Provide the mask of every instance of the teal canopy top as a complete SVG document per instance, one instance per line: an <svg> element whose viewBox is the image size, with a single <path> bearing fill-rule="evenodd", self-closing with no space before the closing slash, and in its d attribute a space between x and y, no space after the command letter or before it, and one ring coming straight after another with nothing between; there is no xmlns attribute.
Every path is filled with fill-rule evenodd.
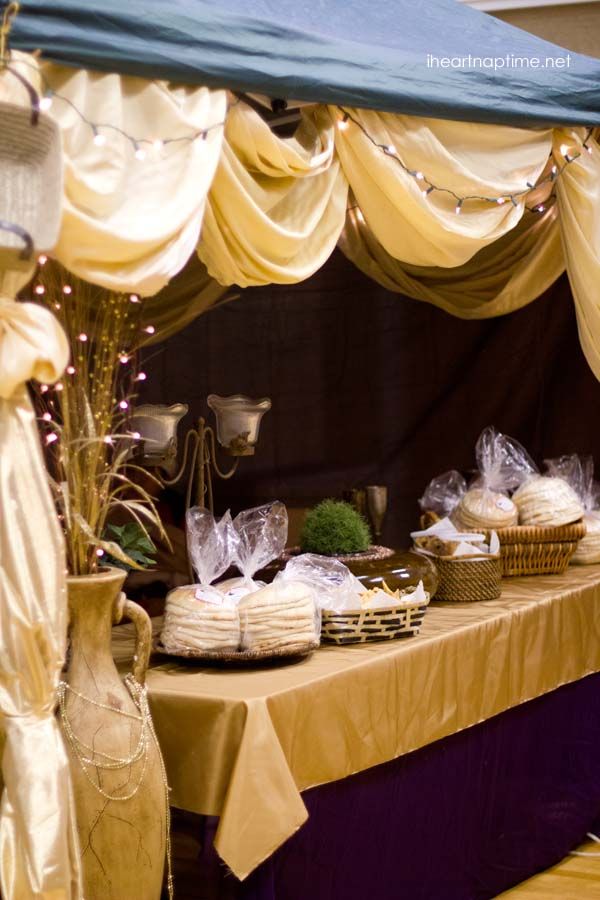
<svg viewBox="0 0 600 900"><path fill-rule="evenodd" d="M45 57L72 66L264 94L270 97L329 103L440 118L519 125L600 124L600 62L558 47L453 0L188 0L24 0L11 32L11 47L24 50L41 49Z"/></svg>

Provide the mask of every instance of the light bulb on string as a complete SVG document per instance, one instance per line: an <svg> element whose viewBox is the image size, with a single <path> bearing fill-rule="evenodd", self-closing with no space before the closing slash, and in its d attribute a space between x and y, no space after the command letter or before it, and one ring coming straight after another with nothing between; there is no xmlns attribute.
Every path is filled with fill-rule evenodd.
<svg viewBox="0 0 600 900"><path fill-rule="evenodd" d="M119 403L119 405L120 409L125 410L127 409L129 405L127 401L125 400L121 400Z"/></svg>
<svg viewBox="0 0 600 900"><path fill-rule="evenodd" d="M105 552L102 548L97 548L95 552L96 554L99 558L103 556L104 556Z"/></svg>
<svg viewBox="0 0 600 900"><path fill-rule="evenodd" d="M129 298L130 302L133 303L140 303L141 301L138 295L136 294L131 294Z"/></svg>
<svg viewBox="0 0 600 900"><path fill-rule="evenodd" d="M496 201L497 204L500 205L504 204L506 202L506 198L504 197L498 197Z"/></svg>
<svg viewBox="0 0 600 900"><path fill-rule="evenodd" d="M142 371L143 372L139 372L135 379L135 381L144 381L148 378L147 377L146 373Z"/></svg>
<svg viewBox="0 0 600 900"><path fill-rule="evenodd" d="M151 325L148 325L143 329L147 334L152 335L155 333L155 327Z"/></svg>
<svg viewBox="0 0 600 900"><path fill-rule="evenodd" d="M570 160L569 152L569 148L567 145L563 144L560 147L560 153L568 163Z"/></svg>
<svg viewBox="0 0 600 900"><path fill-rule="evenodd" d="M463 202L462 199L460 199L457 204L455 208L455 214L458 215L461 213L462 203Z"/></svg>
<svg viewBox="0 0 600 900"><path fill-rule="evenodd" d="M423 172L419 171L416 171L415 176L415 178L419 181L423 180L424 179L424 175Z"/></svg>
<svg viewBox="0 0 600 900"><path fill-rule="evenodd" d="M391 145L386 145L383 147L384 151L387 155L396 156L396 149L394 145L390 144Z"/></svg>
<svg viewBox="0 0 600 900"><path fill-rule="evenodd" d="M38 258L38 263L40 266L44 266L47 261L48 257L44 254L41 254Z"/></svg>
<svg viewBox="0 0 600 900"><path fill-rule="evenodd" d="M342 119L338 121L338 126L339 130L344 131L348 130L349 124L349 117L347 113L345 113Z"/></svg>
<svg viewBox="0 0 600 900"><path fill-rule="evenodd" d="M78 336L78 340L83 343L87 342L88 338L87 334L86 334L82 332Z"/></svg>
<svg viewBox="0 0 600 900"><path fill-rule="evenodd" d="M45 289L43 285L39 284L35 286L34 290L35 294L39 295L40 296L44 294L45 293Z"/></svg>
<svg viewBox="0 0 600 900"><path fill-rule="evenodd" d="M131 437L136 440L140 440L141 438L141 433L136 431L131 433Z"/></svg>
<svg viewBox="0 0 600 900"><path fill-rule="evenodd" d="M49 445L57 441L58 437L56 433L51 433L47 435L46 434L45 440L47 445Z"/></svg>
<svg viewBox="0 0 600 900"><path fill-rule="evenodd" d="M51 93L48 93L40 100L39 105L41 111L45 112L49 111L52 106L52 97Z"/></svg>
<svg viewBox="0 0 600 900"><path fill-rule="evenodd" d="M76 370L74 366L70 365L69 365L66 370L67 374L68 374L72 375L76 373Z"/></svg>
<svg viewBox="0 0 600 900"><path fill-rule="evenodd" d="M44 394L48 392L49 388L50 387L46 384L41 384L40 387L40 392Z"/></svg>
<svg viewBox="0 0 600 900"><path fill-rule="evenodd" d="M70 285L66 284L67 285L64 285L62 289L64 294L68 295L72 294L72 288Z"/></svg>
<svg viewBox="0 0 600 900"><path fill-rule="evenodd" d="M101 147L106 144L106 136L97 130L99 129L94 125L92 125L93 135L93 142L95 146Z"/></svg>
<svg viewBox="0 0 600 900"><path fill-rule="evenodd" d="M157 154L161 152L164 148L164 142L160 139L154 139L152 143L153 148L154 150Z"/></svg>
<svg viewBox="0 0 600 900"><path fill-rule="evenodd" d="M52 420L52 417L50 413L49 412L45 412L42 416L42 419L47 422Z"/></svg>
<svg viewBox="0 0 600 900"><path fill-rule="evenodd" d="M123 353L119 356L119 360L121 364L126 365L129 361L129 356Z"/></svg>
<svg viewBox="0 0 600 900"><path fill-rule="evenodd" d="M146 152L143 147L142 147L136 142L134 142L134 154L136 158L141 161L145 160L146 156Z"/></svg>
<svg viewBox="0 0 600 900"><path fill-rule="evenodd" d="M358 220L361 224L365 224L365 218L363 213L361 209L357 209L356 216Z"/></svg>
<svg viewBox="0 0 600 900"><path fill-rule="evenodd" d="M63 385L60 381L55 384L55 390L59 392L63 390Z"/></svg>

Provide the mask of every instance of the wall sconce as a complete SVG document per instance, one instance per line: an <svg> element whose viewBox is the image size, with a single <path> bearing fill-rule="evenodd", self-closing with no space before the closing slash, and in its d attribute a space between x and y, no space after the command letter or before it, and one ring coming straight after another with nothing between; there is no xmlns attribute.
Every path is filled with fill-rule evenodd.
<svg viewBox="0 0 600 900"><path fill-rule="evenodd" d="M230 479L237 469L240 457L254 455L262 417L271 407L271 400L267 398L256 400L240 394L224 397L212 394L206 399L216 418L216 432L200 417L196 429L190 429L185 436L182 464L175 473L177 453L177 427L180 420L189 410L186 404L165 405L157 404L142 405L133 411L131 429L139 433L141 439L134 453L141 465L165 470L166 476L156 473L162 486L172 486L181 480L188 469L188 456L190 460L186 496L186 508L190 506L193 495L196 504L214 511L213 488L212 482L213 474L222 479ZM217 443L235 460L228 470L222 470L217 461Z"/></svg>

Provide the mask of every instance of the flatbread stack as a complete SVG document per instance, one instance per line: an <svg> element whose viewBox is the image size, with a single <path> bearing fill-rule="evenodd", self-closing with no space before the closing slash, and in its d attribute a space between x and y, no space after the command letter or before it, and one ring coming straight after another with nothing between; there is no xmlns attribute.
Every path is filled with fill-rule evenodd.
<svg viewBox="0 0 600 900"><path fill-rule="evenodd" d="M524 482L513 495L513 500L519 510L519 520L521 525L544 526L561 526L575 522L582 518L584 514L583 508L575 492L566 481L561 478L550 476L535 475Z"/></svg>
<svg viewBox="0 0 600 900"><path fill-rule="evenodd" d="M570 560L572 564L588 565L600 562L600 511L591 511L584 514L584 523L586 527L586 534L578 543L575 553Z"/></svg>
<svg viewBox="0 0 600 900"><path fill-rule="evenodd" d="M314 593L310 587L300 582L277 582L277 581L243 598L239 605L239 609L243 649L256 652L294 652L310 644L319 643L319 616L315 606Z"/></svg>
<svg viewBox="0 0 600 900"><path fill-rule="evenodd" d="M463 495L452 515L452 520L459 529L468 530L495 529L512 526L518 524L518 510L512 500L503 494L487 488L473 488Z"/></svg>
<svg viewBox="0 0 600 900"><path fill-rule="evenodd" d="M184 650L215 651L236 651L240 644L240 622L238 610L234 605L218 605L197 599L198 586L185 586L170 592L166 600L164 625L161 634L161 643L166 650L174 653Z"/></svg>

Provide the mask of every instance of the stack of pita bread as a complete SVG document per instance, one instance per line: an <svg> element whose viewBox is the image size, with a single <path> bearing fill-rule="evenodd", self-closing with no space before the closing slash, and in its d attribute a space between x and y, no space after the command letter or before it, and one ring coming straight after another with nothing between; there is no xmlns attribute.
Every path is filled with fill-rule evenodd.
<svg viewBox="0 0 600 900"><path fill-rule="evenodd" d="M207 651L237 651L240 643L240 620L238 610L235 605L222 603L207 602L198 598L199 586L185 586L170 592L166 600L164 625L161 634L161 642L165 649L173 653L192 650Z"/></svg>
<svg viewBox="0 0 600 900"><path fill-rule="evenodd" d="M571 563L576 564L585 565L594 564L600 562L600 511L587 511L584 516L584 523L586 527L586 535L579 541L575 553L571 559Z"/></svg>
<svg viewBox="0 0 600 900"><path fill-rule="evenodd" d="M488 488L477 487L468 491L463 495L453 513L452 519L459 529L466 530L496 529L516 525L518 521L518 510L512 500L503 494Z"/></svg>
<svg viewBox="0 0 600 900"><path fill-rule="evenodd" d="M536 475L531 477L522 484L513 495L513 500L518 509L520 524L536 526L557 526L566 525L577 521L583 517L584 509L573 488L562 478L551 476Z"/></svg>
<svg viewBox="0 0 600 900"><path fill-rule="evenodd" d="M304 583L280 579L242 599L239 605L242 645L242 649L257 652L293 652L308 644L319 643L320 619L316 606L314 590Z"/></svg>

